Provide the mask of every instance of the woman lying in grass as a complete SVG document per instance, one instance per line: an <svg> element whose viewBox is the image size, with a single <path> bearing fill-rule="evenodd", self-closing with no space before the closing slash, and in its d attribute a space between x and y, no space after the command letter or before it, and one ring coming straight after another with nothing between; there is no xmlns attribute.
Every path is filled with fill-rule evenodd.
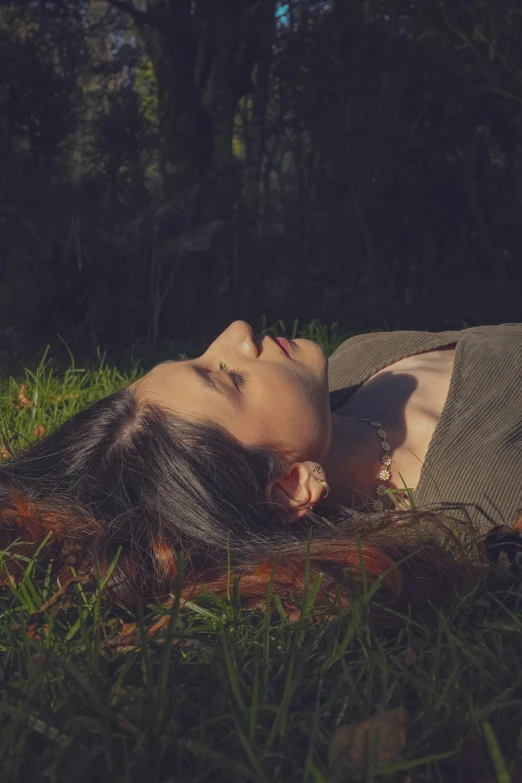
<svg viewBox="0 0 522 783"><path fill-rule="evenodd" d="M82 410L60 428L0 467L0 507L5 545L19 539L38 545L50 532L50 549L57 554L65 541L80 546L82 569L106 572L120 550L108 587L115 599L123 603L169 597L176 579L177 553L182 549L185 560L183 596L193 597L207 588L224 595L232 578L241 576L241 596L251 605L262 605L271 577L275 591L290 604L299 598L305 584L305 561L311 526L310 580L321 574L318 604L349 599L355 581L370 582L387 571L379 592L382 601L401 606L446 598L475 576L484 559L483 535L494 526L513 524L521 501L518 471L522 454L522 324L508 324L437 333L413 332L370 333L346 340L329 359L313 341L258 338L244 321L235 321L198 358L163 362L138 381ZM414 500L417 510L404 510L407 501Z"/></svg>

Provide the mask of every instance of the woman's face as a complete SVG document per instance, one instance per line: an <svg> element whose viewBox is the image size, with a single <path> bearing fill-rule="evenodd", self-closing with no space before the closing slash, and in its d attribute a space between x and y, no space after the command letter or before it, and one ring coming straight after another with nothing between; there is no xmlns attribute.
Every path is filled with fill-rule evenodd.
<svg viewBox="0 0 522 783"><path fill-rule="evenodd" d="M272 337L255 338L248 323L237 320L221 333L200 358L163 362L130 387L139 400L157 404L186 418L197 420L209 420L223 428L245 445L271 447L295 461L313 460L321 461L328 451L331 439L331 419L327 375L328 360L320 346L311 340L297 339L286 353ZM244 373L244 381L229 374L228 370Z"/></svg>

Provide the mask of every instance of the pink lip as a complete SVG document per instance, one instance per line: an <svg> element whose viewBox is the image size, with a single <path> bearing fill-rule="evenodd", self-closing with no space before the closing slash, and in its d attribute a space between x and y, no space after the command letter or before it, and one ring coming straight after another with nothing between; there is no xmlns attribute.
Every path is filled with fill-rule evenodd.
<svg viewBox="0 0 522 783"><path fill-rule="evenodd" d="M275 341L288 356L290 356L290 355L292 348L291 344L289 342L286 338L282 337L278 337L273 339L275 340Z"/></svg>

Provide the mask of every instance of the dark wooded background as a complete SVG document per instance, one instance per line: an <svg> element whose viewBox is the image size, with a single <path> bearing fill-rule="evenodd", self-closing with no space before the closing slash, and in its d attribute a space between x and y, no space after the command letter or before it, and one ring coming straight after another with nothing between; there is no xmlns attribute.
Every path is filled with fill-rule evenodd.
<svg viewBox="0 0 522 783"><path fill-rule="evenodd" d="M379 327L445 329L480 323L522 320L522 4L514 0L332 0L328 2L259 0L43 0L0 2L0 348L22 351L62 336L75 351L90 351L95 345L118 351L142 337L152 349L164 340L215 333L233 319L318 318L361 330Z"/></svg>

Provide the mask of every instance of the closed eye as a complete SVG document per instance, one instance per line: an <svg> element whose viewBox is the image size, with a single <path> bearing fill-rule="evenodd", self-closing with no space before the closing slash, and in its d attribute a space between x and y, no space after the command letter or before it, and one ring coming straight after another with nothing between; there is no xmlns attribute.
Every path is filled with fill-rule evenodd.
<svg viewBox="0 0 522 783"><path fill-rule="evenodd" d="M199 380L208 388L224 395L230 401L229 393L224 391L220 384L216 384L213 379L211 374L207 372L199 366L193 365L191 369L195 372ZM229 375L238 390L245 385L248 379L247 373L237 370L231 370L224 362L219 362L219 367ZM176 356L175 361L188 361L189 359L186 353L181 352Z"/></svg>
<svg viewBox="0 0 522 783"><path fill-rule="evenodd" d="M239 389L245 385L249 377L246 372L238 370L233 370L228 367L225 363L221 362L219 364L220 369L224 370L232 379L237 388Z"/></svg>
<svg viewBox="0 0 522 783"><path fill-rule="evenodd" d="M212 377L210 373L207 372L202 368L196 365L192 365L191 367L202 384L207 388L222 395L231 406L235 407L232 397L235 393L228 384L217 384Z"/></svg>

